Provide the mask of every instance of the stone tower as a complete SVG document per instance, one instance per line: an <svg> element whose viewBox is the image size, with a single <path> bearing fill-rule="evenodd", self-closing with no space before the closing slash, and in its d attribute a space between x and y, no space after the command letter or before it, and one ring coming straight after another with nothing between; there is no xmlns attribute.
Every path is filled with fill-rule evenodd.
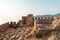
<svg viewBox="0 0 60 40"><path fill-rule="evenodd" d="M32 14L29 14L27 17L26 21L26 25L29 26L33 26L34 24L34 18Z"/></svg>

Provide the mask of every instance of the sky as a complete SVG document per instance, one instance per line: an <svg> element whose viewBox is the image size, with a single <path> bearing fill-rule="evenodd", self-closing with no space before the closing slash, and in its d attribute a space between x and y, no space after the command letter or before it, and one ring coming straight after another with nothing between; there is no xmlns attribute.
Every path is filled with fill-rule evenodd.
<svg viewBox="0 0 60 40"><path fill-rule="evenodd" d="M21 19L23 15L24 16L25 16L29 14L38 15L44 15L48 14L52 15L58 13L60 13L60 0L0 0L0 24L5 22L12 21L17 21Z"/></svg>

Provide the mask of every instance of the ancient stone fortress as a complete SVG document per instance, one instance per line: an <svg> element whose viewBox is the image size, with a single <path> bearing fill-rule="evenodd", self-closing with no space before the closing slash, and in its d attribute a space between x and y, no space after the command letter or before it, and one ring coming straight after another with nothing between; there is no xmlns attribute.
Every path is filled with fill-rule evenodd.
<svg viewBox="0 0 60 40"><path fill-rule="evenodd" d="M27 15L29 16L22 16L22 20L20 20L16 23L17 22L9 22L11 23L8 22L1 25L0 26L0 40L60 40L60 17L47 17L49 18L43 17L35 17L31 14Z"/></svg>

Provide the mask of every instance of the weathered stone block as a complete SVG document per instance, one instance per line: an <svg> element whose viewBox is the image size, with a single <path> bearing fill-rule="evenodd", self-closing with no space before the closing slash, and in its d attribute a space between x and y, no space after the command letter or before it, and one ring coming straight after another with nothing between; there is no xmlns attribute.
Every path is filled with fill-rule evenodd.
<svg viewBox="0 0 60 40"><path fill-rule="evenodd" d="M19 27L24 27L25 26L22 21L21 19L20 22Z"/></svg>
<svg viewBox="0 0 60 40"><path fill-rule="evenodd" d="M33 26L34 22L34 18L32 14L29 14L27 17L26 21L26 25L29 26Z"/></svg>
<svg viewBox="0 0 60 40"><path fill-rule="evenodd" d="M22 16L22 20L23 24L27 25L26 24L26 16Z"/></svg>

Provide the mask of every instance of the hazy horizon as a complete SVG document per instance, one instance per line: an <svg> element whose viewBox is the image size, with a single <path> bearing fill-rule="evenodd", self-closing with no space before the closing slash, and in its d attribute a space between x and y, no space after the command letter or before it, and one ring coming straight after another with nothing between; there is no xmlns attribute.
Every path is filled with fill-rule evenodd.
<svg viewBox="0 0 60 40"><path fill-rule="evenodd" d="M8 21L19 21L17 20L21 19L21 17L29 14L38 15L43 15L50 14L48 15L52 14L51 15L58 13L60 13L60 0L0 0L0 24Z"/></svg>

